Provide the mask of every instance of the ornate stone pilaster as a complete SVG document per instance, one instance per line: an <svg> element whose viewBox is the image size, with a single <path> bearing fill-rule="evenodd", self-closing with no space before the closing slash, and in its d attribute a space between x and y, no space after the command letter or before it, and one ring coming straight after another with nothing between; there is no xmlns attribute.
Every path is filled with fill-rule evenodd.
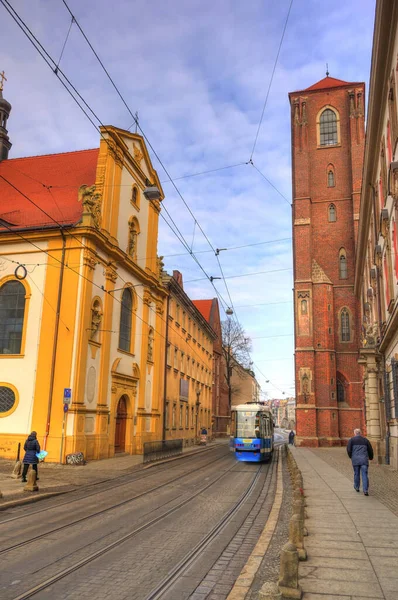
<svg viewBox="0 0 398 600"><path fill-rule="evenodd" d="M379 389L379 369L381 360L381 356L375 346L360 349L360 363L365 367L365 391L366 419L367 435L373 446L377 457L380 453L380 446L382 434L380 420L380 400L378 391Z"/></svg>

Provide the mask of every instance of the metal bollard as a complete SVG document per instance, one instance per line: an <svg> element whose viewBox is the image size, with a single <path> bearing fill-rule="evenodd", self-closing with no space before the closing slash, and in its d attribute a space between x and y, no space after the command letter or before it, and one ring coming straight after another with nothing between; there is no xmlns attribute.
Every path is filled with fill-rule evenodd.
<svg viewBox="0 0 398 600"><path fill-rule="evenodd" d="M302 591L298 583L298 579L299 559L297 550L295 546L289 542L284 545L281 552L280 565L280 575L278 583L279 590L284 598L301 600L302 596Z"/></svg>
<svg viewBox="0 0 398 600"><path fill-rule="evenodd" d="M300 516L295 513L291 518L289 524L289 538L290 542L296 546L298 554L299 560L303 561L307 559L307 553L304 547L304 536L303 531L304 523Z"/></svg>
<svg viewBox="0 0 398 600"><path fill-rule="evenodd" d="M36 473L37 472L32 469L31 469L28 474L28 480L26 486L24 487L24 491L32 492L39 491L39 488L36 482L36 477L37 477Z"/></svg>

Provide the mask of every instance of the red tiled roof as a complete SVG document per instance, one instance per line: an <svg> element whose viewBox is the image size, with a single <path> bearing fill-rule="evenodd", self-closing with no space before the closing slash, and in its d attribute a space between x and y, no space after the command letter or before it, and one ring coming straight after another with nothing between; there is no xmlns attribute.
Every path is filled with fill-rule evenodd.
<svg viewBox="0 0 398 600"><path fill-rule="evenodd" d="M356 83L348 82L331 77L327 76L316 83L305 89L304 91L308 91L321 89L325 89L343 86L348 85L359 85Z"/></svg>
<svg viewBox="0 0 398 600"><path fill-rule="evenodd" d="M58 227L54 220L63 225L70 225L79 221L82 214L82 205L78 198L78 190L81 185L94 185L96 176L96 171L99 149L92 149L65 153L5 160L0 162L0 220L4 221L9 225L19 228ZM1 176L5 177L8 181L35 203L38 207L34 206L31 202L4 180Z"/></svg>
<svg viewBox="0 0 398 600"><path fill-rule="evenodd" d="M200 311L202 315L206 320L206 321L210 323L210 317L213 300L212 299L209 299L205 300L194 300L192 301L196 308Z"/></svg>

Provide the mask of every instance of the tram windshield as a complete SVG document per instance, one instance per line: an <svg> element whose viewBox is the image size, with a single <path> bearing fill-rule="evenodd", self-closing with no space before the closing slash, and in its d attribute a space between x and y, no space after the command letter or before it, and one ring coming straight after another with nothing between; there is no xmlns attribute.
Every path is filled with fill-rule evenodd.
<svg viewBox="0 0 398 600"><path fill-rule="evenodd" d="M266 413L260 411L256 413L253 411L237 411L236 416L236 437L241 438L263 438L270 435L270 426L268 416Z"/></svg>

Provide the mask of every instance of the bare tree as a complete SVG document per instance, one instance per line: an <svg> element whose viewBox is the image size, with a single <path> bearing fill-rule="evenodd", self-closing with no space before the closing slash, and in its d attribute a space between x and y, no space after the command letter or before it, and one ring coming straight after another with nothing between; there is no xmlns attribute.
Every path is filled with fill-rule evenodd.
<svg viewBox="0 0 398 600"><path fill-rule="evenodd" d="M222 343L223 355L226 367L225 372L225 376L228 392L229 407L231 407L233 390L232 381L232 377L235 370L239 374L242 368L250 371L251 365L250 352L252 347L250 338L246 336L245 331L238 322L229 319L222 322Z"/></svg>

